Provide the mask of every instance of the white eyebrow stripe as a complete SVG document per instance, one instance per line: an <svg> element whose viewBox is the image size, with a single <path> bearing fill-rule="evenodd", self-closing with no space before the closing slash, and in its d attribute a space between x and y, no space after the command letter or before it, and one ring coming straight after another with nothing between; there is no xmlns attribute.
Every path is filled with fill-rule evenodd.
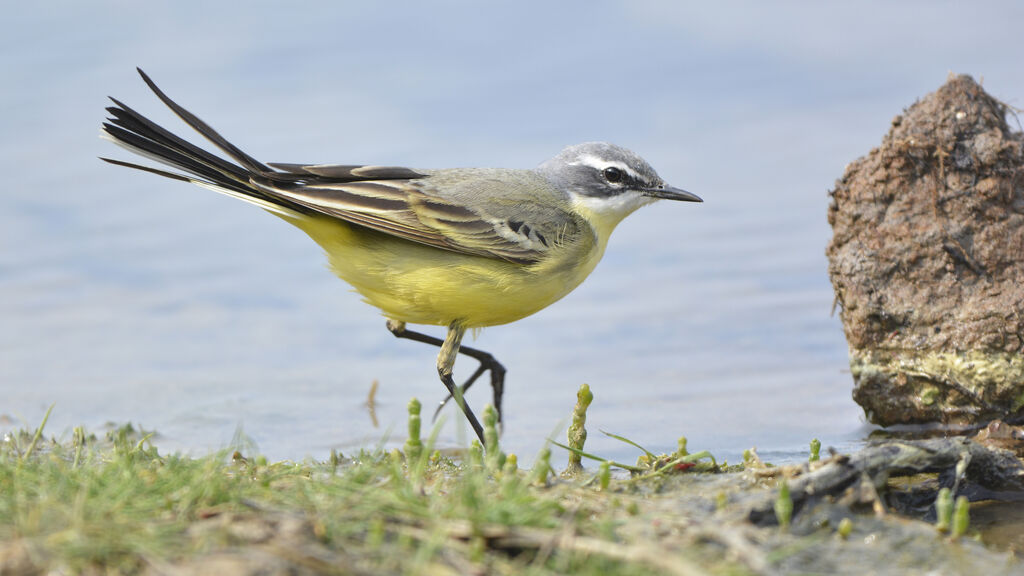
<svg viewBox="0 0 1024 576"><path fill-rule="evenodd" d="M610 167L615 167L627 173L635 180L641 180L640 175L632 168L623 162L617 161L611 161L592 154L585 154L580 156L577 161L570 163L570 165L586 165L601 171Z"/></svg>

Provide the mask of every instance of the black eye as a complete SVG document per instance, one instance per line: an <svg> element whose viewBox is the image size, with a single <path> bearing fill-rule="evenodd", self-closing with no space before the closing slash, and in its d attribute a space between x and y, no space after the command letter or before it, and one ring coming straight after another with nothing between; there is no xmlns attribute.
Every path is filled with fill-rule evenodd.
<svg viewBox="0 0 1024 576"><path fill-rule="evenodd" d="M604 177L608 182L613 183L618 183L622 181L623 177L623 173L620 169L613 167L605 168L603 172Z"/></svg>

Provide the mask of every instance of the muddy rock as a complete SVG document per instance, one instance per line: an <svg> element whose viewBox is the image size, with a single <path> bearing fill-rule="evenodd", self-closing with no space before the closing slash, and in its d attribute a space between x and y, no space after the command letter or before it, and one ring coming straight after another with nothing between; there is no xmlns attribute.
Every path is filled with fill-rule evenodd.
<svg viewBox="0 0 1024 576"><path fill-rule="evenodd" d="M1019 421L1024 414L1024 141L1020 132L1010 130L1007 120L1008 107L988 94L969 75L956 76L895 118L881 145L848 166L832 193L828 217L834 236L827 250L829 269L849 349L854 385L853 395L872 422L882 425L935 422L968 426L997 418Z"/></svg>

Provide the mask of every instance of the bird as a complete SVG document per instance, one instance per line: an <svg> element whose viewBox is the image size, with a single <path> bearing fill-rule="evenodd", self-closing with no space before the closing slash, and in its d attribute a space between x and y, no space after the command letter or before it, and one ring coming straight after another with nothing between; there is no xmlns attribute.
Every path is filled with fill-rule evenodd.
<svg viewBox="0 0 1024 576"><path fill-rule="evenodd" d="M324 250L331 270L385 316L387 328L394 336L439 347L436 370L448 394L437 409L453 398L482 444L484 431L463 395L482 374L490 373L494 407L500 420L506 369L491 353L461 344L467 331L514 322L542 310L571 292L592 272L603 255L612 231L629 213L658 200L704 202L698 195L668 185L644 159L627 149L600 141L569 146L534 169L472 168L425 169L369 164L262 163L244 152L195 115L169 98L141 68L136 69L151 91L185 123L223 153L218 155L179 137L113 97L100 136L171 170L105 157L103 161L204 187L258 206L302 230ZM480 363L462 385L455 384L452 371L459 353ZM447 330L444 339L408 329L407 324L443 326Z"/></svg>

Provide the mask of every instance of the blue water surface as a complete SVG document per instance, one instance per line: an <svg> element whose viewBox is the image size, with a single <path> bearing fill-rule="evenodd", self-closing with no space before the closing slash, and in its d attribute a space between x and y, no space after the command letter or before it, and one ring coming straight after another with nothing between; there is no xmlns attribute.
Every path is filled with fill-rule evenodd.
<svg viewBox="0 0 1024 576"><path fill-rule="evenodd" d="M27 2L8 6L0 46L0 159L4 176L0 200L0 428L37 425L49 405L56 404L48 431L67 436L72 426L130 422L158 431L157 446L199 454L226 447L240 427L270 459L325 458L333 447L345 452L404 439L406 401L416 395L430 407L442 396L430 347L392 338L379 314L328 272L318 247L291 226L253 207L202 189L104 164L97 156L132 157L97 136L109 94L178 131L183 126L150 94L133 69L140 65L170 94L253 155L265 161L399 164L417 167L481 166L532 167L573 143L605 139L636 150L670 183L702 195L704 205L660 203L629 217L613 235L605 260L577 292L529 319L483 331L473 345L492 351L509 367L504 444L528 462L551 433L562 434L579 384L588 383L597 397L590 411L590 451L630 461L638 451L598 433L598 428L629 437L655 451L672 451L678 436L733 462L752 445L776 462L802 458L812 436L841 449L856 445L869 429L851 398L846 347L827 274L827 192L847 164L879 143L894 116L956 72L974 74L995 95L1019 107L1024 90L1019 36L1024 4L989 2L984 10L951 2L773 3L592 2L248 2L245 7L187 0L171 2ZM440 439L446 447L463 443L467 428L449 407ZM373 381L378 381L375 428L364 403ZM468 396L478 409L490 396L482 385ZM474 363L462 359L456 374L468 375Z"/></svg>

